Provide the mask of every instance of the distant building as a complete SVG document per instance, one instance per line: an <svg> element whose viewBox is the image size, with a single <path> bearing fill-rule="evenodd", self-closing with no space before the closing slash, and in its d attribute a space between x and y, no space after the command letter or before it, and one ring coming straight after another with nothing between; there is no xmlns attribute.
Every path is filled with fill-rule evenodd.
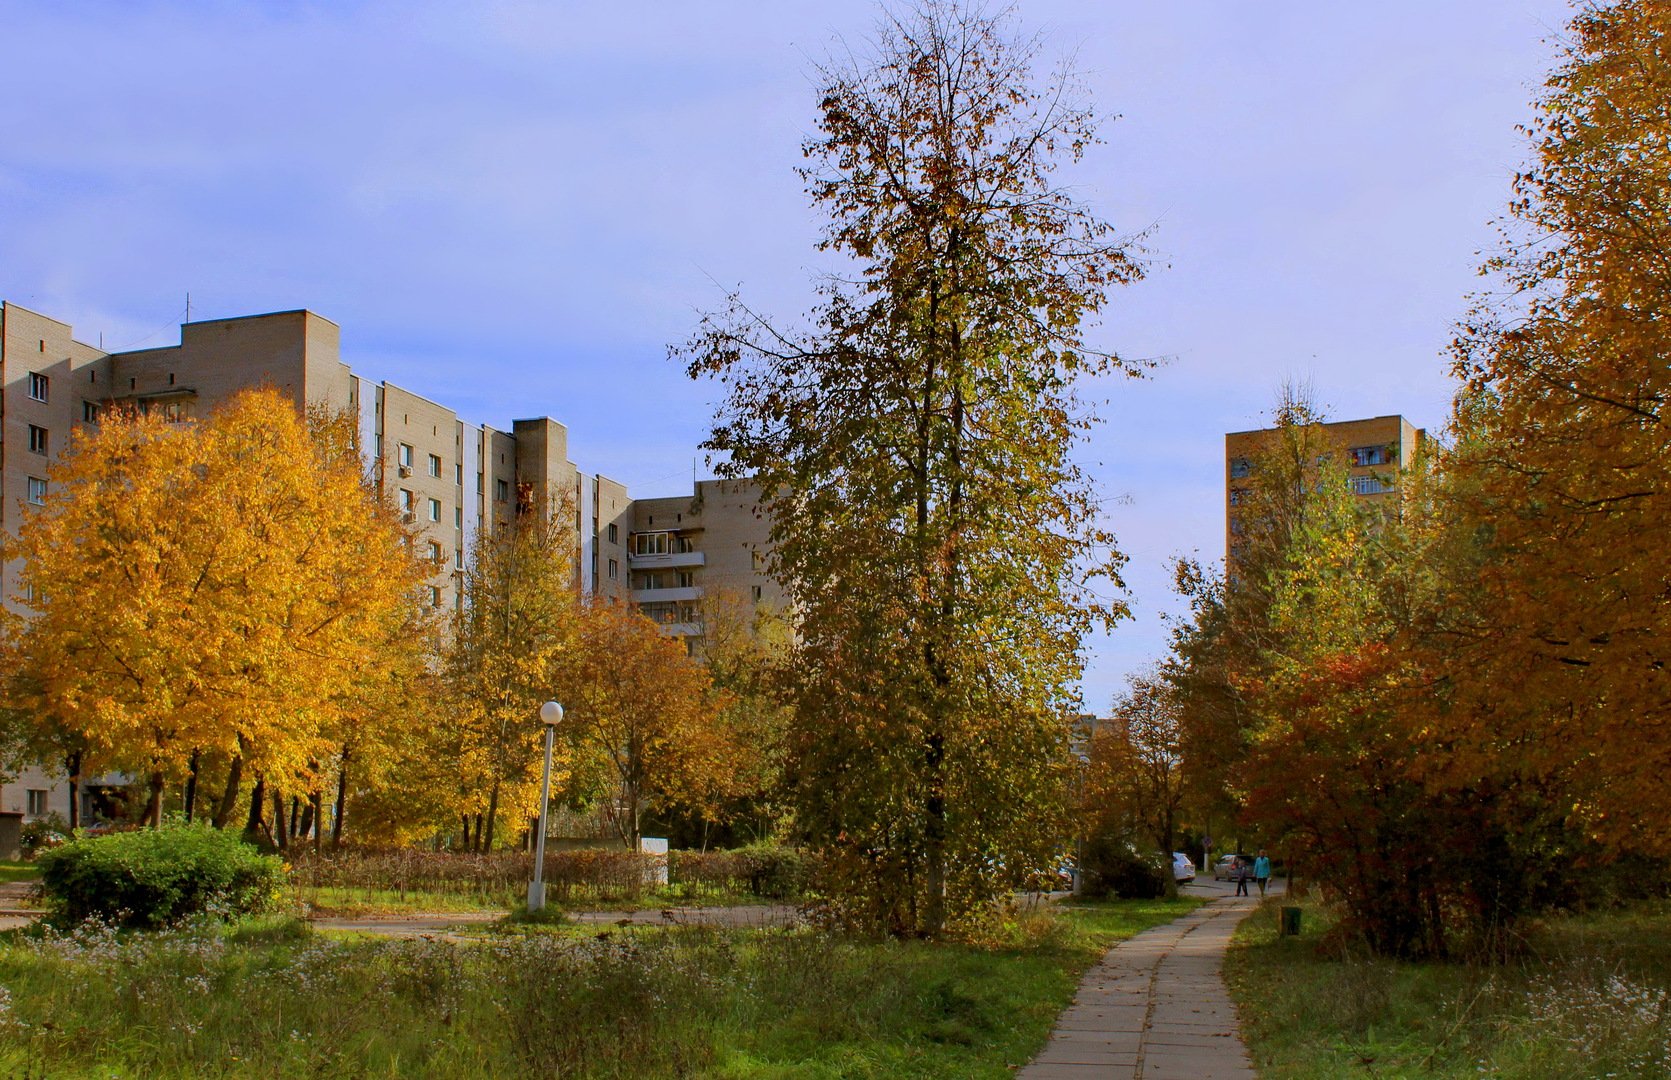
<svg viewBox="0 0 1671 1080"><path fill-rule="evenodd" d="M184 323L178 345L110 353L74 339L70 325L10 303L0 303L0 527L15 533L26 504L43 502L48 490L47 465L66 447L71 432L114 407L131 407L184 422L207 413L241 390L268 385L290 395L299 409L316 406L355 412L370 475L416 533L415 541L436 566L425 601L431 607L457 609L464 601L464 566L478 530L500 527L559 493L572 507L580 588L634 602L676 636L700 636L703 589L722 587L757 604L782 605L784 591L763 572L770 525L758 511L756 489L746 482L702 481L690 497L633 501L622 483L583 472L568 458L567 428L548 417L514 420L508 430L466 422L448 407L392 384L357 376L340 358L338 324L307 309ZM68 787L31 768L14 783L0 785L0 813L20 812L29 820L54 811L68 817ZM15 609L18 565L0 565L0 599Z"/></svg>
<svg viewBox="0 0 1671 1080"><path fill-rule="evenodd" d="M1327 439L1345 459L1351 491L1362 498L1378 498L1396 490L1400 473L1416 460L1426 440L1426 430L1417 428L1400 414L1320 424ZM1253 462L1263 441L1273 435L1277 429L1260 429L1226 434L1225 438L1226 474L1225 489L1226 511L1226 557L1233 561L1240 547L1243 522L1241 512L1250 484Z"/></svg>

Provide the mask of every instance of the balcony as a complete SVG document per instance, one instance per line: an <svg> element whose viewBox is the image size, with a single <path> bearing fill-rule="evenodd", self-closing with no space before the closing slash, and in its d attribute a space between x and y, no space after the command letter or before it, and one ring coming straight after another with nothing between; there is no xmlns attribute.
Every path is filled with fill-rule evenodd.
<svg viewBox="0 0 1671 1080"><path fill-rule="evenodd" d="M699 586L647 589L634 589L631 593L631 599L636 604L692 602L701 599L703 589Z"/></svg>
<svg viewBox="0 0 1671 1080"><path fill-rule="evenodd" d="M649 555L628 554L628 567L636 569L671 568L680 568L701 567L705 565L705 554L699 551Z"/></svg>

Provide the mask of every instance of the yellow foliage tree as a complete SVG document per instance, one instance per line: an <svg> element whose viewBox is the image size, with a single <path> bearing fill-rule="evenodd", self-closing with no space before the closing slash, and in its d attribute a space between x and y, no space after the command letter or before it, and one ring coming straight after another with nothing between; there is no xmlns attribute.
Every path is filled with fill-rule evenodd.
<svg viewBox="0 0 1671 1080"><path fill-rule="evenodd" d="M1512 737L1521 756L1573 782L1568 809L1595 837L1617 849L1653 850L1671 821L1671 601L1671 563L1664 546L1671 529L1671 362L1671 114L1664 103L1671 80L1671 4L1661 0L1586 5L1574 21L1568 55L1548 82L1533 129L1535 161L1517 180L1505 252L1486 268L1509 286L1470 317L1455 345L1456 372L1466 382L1457 404L1458 446L1449 466L1457 475L1458 513L1473 524L1487 550L1475 581L1477 621L1458 626L1477 715L1491 717L1489 738Z"/></svg>
<svg viewBox="0 0 1671 1080"><path fill-rule="evenodd" d="M159 821L164 789L187 775L203 754L231 763L233 785L241 769L297 791L316 789L319 763L334 758L346 723L363 724L350 694L357 673L382 663L389 624L423 575L394 516L364 483L339 426L324 425L315 437L292 403L274 390L242 392L202 422L175 423L136 413L108 412L98 426L80 429L51 473L46 503L27 514L8 555L22 560L22 616L8 620L3 637L12 710L79 747L83 772L124 771L149 780L149 820Z"/></svg>

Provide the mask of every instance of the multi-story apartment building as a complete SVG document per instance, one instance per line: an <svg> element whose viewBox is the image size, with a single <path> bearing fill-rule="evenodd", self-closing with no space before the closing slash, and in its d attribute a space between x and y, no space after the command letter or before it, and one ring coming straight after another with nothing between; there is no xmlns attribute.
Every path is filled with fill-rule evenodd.
<svg viewBox="0 0 1671 1080"><path fill-rule="evenodd" d="M761 512L758 486L748 481L713 480L696 483L693 496L636 500L631 503L631 533L626 565L630 575L631 598L646 614L664 624L668 632L687 637L700 636L704 601L717 600L782 609L787 599L780 585L764 572L770 524Z"/></svg>
<svg viewBox="0 0 1671 1080"><path fill-rule="evenodd" d="M1320 425L1332 452L1343 455L1351 491L1362 498L1380 498L1396 490L1398 475L1416 460L1426 438L1426 430L1417 428L1400 414L1330 423ZM1242 526L1241 508L1248 490L1254 460L1264 440L1274 436L1276 428L1229 433L1225 437L1226 473L1226 558L1234 559L1239 546Z"/></svg>
<svg viewBox="0 0 1671 1080"><path fill-rule="evenodd" d="M464 601L464 568L476 532L504 524L536 506L555 506L573 517L580 588L638 602L673 634L700 634L698 602L707 583L723 583L759 603L781 604L783 591L760 571L768 531L749 485L705 481L691 497L633 501L624 485L599 475L584 475L570 459L565 425L545 417L515 420L507 431L463 421L452 409L398 386L357 375L340 359L340 328L315 312L300 310L182 324L179 345L111 353L74 339L70 325L5 302L0 305L0 528L15 531L26 504L44 501L49 482L47 467L79 425L94 423L109 407L134 407L184 421L206 413L240 390L265 384L283 391L301 408L318 407L354 412L371 476L416 531L414 541L436 566L426 601L434 607L459 607ZM0 815L68 814L68 787L38 768L0 786ZM14 605L18 567L0 564L0 599Z"/></svg>

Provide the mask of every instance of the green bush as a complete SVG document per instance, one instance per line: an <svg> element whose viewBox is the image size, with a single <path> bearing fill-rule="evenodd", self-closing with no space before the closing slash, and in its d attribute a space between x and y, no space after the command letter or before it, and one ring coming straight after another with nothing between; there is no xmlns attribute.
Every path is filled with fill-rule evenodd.
<svg viewBox="0 0 1671 1080"><path fill-rule="evenodd" d="M52 915L61 921L78 922L94 917L127 928L159 928L199 913L235 916L265 909L276 900L284 880L284 867L278 858L261 854L234 834L199 826L184 825L77 839L40 855L41 887Z"/></svg>
<svg viewBox="0 0 1671 1080"><path fill-rule="evenodd" d="M1152 899L1165 896L1170 866L1162 862L1159 856L1138 852L1128 843L1113 837L1099 836L1087 841L1081 854L1080 865L1082 879L1081 894L1092 897L1116 897L1130 899Z"/></svg>

